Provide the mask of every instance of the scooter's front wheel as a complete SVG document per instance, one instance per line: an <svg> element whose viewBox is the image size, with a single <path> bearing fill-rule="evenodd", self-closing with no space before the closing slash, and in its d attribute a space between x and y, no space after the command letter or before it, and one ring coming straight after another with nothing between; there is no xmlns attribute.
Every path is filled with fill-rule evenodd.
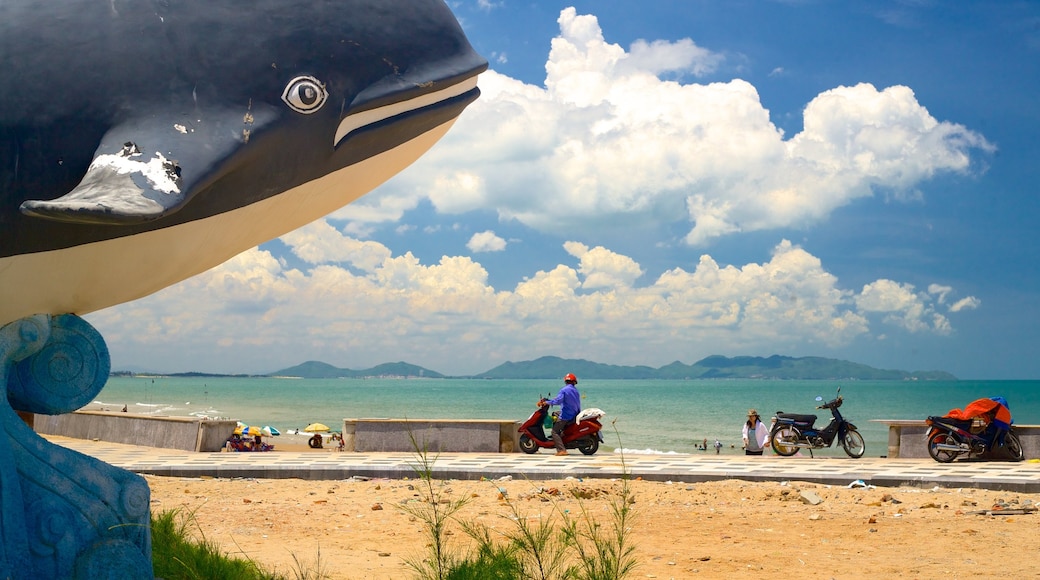
<svg viewBox="0 0 1040 580"><path fill-rule="evenodd" d="M938 449L938 445L952 445L959 446L961 442L949 433L942 431L937 431L928 438L927 445L929 455L937 462L945 463L949 463L953 461L961 454L960 452Z"/></svg>
<svg viewBox="0 0 1040 580"><path fill-rule="evenodd" d="M594 454L598 451L599 445L599 440L595 437L588 437L584 443L577 447L582 454L586 455L590 455Z"/></svg>
<svg viewBox="0 0 1040 580"><path fill-rule="evenodd" d="M865 452L865 443L863 438L856 430L847 430L841 441L842 446L847 454L853 458L861 458Z"/></svg>
<svg viewBox="0 0 1040 580"><path fill-rule="evenodd" d="M525 434L520 436L519 442L519 446L522 451L528 454L532 454L537 453L539 447L536 441L528 435Z"/></svg>
<svg viewBox="0 0 1040 580"><path fill-rule="evenodd" d="M783 456L792 456L796 454L799 449L795 444L801 436L798 430L794 427L787 425L777 425L772 432L770 438L772 448L776 454Z"/></svg>

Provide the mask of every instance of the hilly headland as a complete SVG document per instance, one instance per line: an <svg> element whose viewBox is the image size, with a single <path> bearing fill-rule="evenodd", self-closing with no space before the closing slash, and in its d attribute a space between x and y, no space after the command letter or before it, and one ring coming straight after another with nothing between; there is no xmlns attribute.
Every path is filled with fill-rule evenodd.
<svg viewBox="0 0 1040 580"><path fill-rule="evenodd" d="M728 357L720 355L712 355L690 365L677 361L660 367L611 365L580 359L566 359L548 355L531 361L507 362L479 374L463 376L448 376L434 370L405 362L387 363L360 370L341 368L321 361L310 361L291 367L258 375L235 375L305 378L313 379L390 377L411 378L535 379L556 379L567 373L574 373L585 379L689 380L694 379L881 380L958 380L952 374L942 371L911 371L880 369L849 361L820 357L793 357L774 355L768 357L746 356ZM192 372L171 374L167 376L228 376Z"/></svg>

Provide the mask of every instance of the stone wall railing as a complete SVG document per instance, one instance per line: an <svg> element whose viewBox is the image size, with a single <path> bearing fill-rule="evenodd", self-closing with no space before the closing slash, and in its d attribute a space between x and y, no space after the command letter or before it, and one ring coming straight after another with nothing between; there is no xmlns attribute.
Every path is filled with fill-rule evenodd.
<svg viewBox="0 0 1040 580"><path fill-rule="evenodd" d="M32 425L36 432L42 434L154 447L204 452L215 452L223 450L226 441L233 432L237 424L235 420L213 420L190 417L159 417L118 412L90 411L76 411L71 413L56 415L34 414Z"/></svg>
<svg viewBox="0 0 1040 580"><path fill-rule="evenodd" d="M398 419L344 419L343 427L344 445L346 451L363 452L412 452L425 449L430 452L462 452L507 453L519 451L517 444L519 423L513 420L420 420Z"/></svg>

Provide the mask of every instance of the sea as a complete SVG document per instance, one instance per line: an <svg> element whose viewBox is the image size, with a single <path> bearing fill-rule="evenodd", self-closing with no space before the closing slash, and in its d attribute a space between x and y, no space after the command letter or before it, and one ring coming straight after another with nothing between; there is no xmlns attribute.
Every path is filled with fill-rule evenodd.
<svg viewBox="0 0 1040 580"><path fill-rule="evenodd" d="M827 410L815 410L817 396L830 401L839 391L844 399L840 412L859 429L866 442L866 457L887 455L887 426L877 420L920 419L963 407L975 399L1002 396L1007 399L1015 424L1040 425L1040 381L998 381L976 380L941 381L719 380L585 380L579 383L583 406L605 410L604 451L645 454L710 453L715 438L723 443L722 454L741 454L741 428L749 408L756 408L766 424L777 411L818 415L817 427L824 425L831 415ZM305 379L254 377L137 377L113 376L86 410L121 410L125 404L129 412L159 416L189 416L234 419L250 425L271 426L285 433L319 421L337 432L346 418L465 419L523 420L532 414L540 397L555 394L561 383L556 380L385 378L355 379ZM844 455L837 443L832 449L813 451L818 455ZM696 449L706 438L710 444L708 452Z"/></svg>

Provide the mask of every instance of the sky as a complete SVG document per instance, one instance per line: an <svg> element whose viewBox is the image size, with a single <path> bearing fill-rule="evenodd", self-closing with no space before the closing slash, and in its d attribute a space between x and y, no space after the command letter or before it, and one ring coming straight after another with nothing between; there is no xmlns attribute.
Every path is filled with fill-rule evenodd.
<svg viewBox="0 0 1040 580"><path fill-rule="evenodd" d="M449 375L477 374L503 363L550 355L620 365L691 364L709 355L816 356L844 359L886 369L944 370L964 379L1040 379L1040 253L1037 249L1040 169L1040 2L653 0L566 3L464 0L449 3L473 45L491 64L479 81L482 95L429 154L372 193L317 222L245 252L216 268L151 296L85 316L107 339L114 368L161 372L268 373L313 359L353 370L401 360Z"/></svg>

